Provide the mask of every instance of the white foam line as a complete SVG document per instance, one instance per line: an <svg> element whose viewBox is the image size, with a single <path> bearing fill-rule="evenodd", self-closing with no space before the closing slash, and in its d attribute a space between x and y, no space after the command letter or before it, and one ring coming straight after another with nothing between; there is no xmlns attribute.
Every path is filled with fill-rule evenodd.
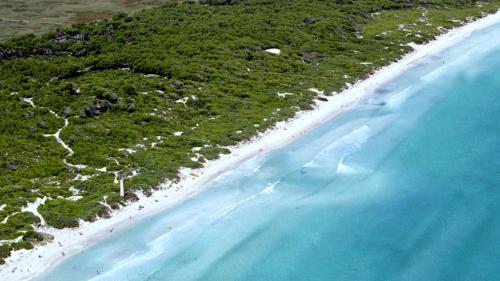
<svg viewBox="0 0 500 281"><path fill-rule="evenodd" d="M280 180L277 181L273 183L268 185L265 189L260 192L260 194L269 194L274 193L275 189L275 188L280 182Z"/></svg>
<svg viewBox="0 0 500 281"><path fill-rule="evenodd" d="M161 190L154 192L152 196L146 197L138 193L139 201L114 212L111 219L100 219L92 223L82 222L80 227L73 229L57 229L46 227L42 230L55 236L53 243L45 246L38 246L31 250L23 250L14 252L0 268L0 275L7 280L29 280L58 264L62 259L62 250L68 256L85 248L108 236L111 229L119 228L173 206L198 193L211 181L224 172L232 169L237 165L259 154L282 146L309 132L346 108L354 104L372 90L396 77L430 55L443 51L466 38L476 31L500 22L500 13L497 12L467 25L454 29L425 45L420 46L400 60L377 71L367 79L357 83L341 93L329 98L326 102L319 103L315 110L298 113L295 118L287 122L281 122L273 129L266 132L251 140L234 147L230 147L231 153L213 161L208 161L202 169L183 171L181 181L175 184L166 183L160 186ZM138 205L146 206L139 211Z"/></svg>

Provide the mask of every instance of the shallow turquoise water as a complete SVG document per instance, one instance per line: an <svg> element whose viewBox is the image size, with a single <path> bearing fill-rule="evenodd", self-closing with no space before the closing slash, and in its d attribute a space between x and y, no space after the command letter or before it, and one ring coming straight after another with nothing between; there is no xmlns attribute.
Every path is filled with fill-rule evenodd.
<svg viewBox="0 0 500 281"><path fill-rule="evenodd" d="M70 257L40 280L306 280L500 280L500 26L493 26L474 35L457 46L427 59L393 81L378 88L363 101L292 144L247 162L217 179L207 190L178 206L116 232L111 237L80 253Z"/></svg>

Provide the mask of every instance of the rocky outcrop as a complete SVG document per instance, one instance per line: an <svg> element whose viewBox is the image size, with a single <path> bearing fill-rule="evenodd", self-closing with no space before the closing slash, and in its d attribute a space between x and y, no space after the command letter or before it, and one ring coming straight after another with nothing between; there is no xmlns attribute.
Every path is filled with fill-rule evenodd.
<svg viewBox="0 0 500 281"><path fill-rule="evenodd" d="M111 109L112 105L109 101L105 100L104 101L100 101L92 105L87 106L84 110L84 113L85 117L92 118L96 117L101 114Z"/></svg>

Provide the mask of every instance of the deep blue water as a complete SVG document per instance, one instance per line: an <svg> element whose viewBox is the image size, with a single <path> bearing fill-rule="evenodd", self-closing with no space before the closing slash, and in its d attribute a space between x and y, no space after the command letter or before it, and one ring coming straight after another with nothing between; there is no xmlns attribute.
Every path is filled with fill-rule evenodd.
<svg viewBox="0 0 500 281"><path fill-rule="evenodd" d="M295 142L249 161L220 177L203 192L184 203L114 233L108 238L81 253L69 257L40 280L174 280L179 281L202 280L438 280L500 280L500 26L494 26L477 33L455 47L428 58L399 77L373 91L361 102Z"/></svg>

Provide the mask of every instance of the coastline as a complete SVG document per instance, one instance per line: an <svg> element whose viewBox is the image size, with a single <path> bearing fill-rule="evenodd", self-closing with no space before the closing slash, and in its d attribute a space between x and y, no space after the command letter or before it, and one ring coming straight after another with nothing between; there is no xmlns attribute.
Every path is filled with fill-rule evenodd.
<svg viewBox="0 0 500 281"><path fill-rule="evenodd" d="M113 213L110 219L100 219L93 223L83 222L79 228L58 230L51 228L43 228L39 230L54 235L54 241L44 246L38 246L31 250L16 251L6 260L6 264L0 267L0 273L10 280L28 280L37 276L60 263L63 251L66 256L82 251L87 247L108 236L112 231L146 217L167 209L204 190L206 185L222 173L251 158L282 146L309 132L346 108L354 104L376 87L390 81L428 56L444 50L463 40L476 31L500 22L500 11L460 27L448 31L434 40L424 45L410 45L415 49L401 59L376 71L368 78L333 96L325 97L329 100L325 102L318 102L314 110L300 112L292 119L286 122L279 122L275 127L253 139L230 148L231 154L222 155L220 159L207 162L203 168L193 170L184 168L181 172L181 181L167 187L168 183L161 185L161 189L154 192L151 197L145 197L142 193L138 193L140 200L130 204ZM145 207L139 210L139 204Z"/></svg>

